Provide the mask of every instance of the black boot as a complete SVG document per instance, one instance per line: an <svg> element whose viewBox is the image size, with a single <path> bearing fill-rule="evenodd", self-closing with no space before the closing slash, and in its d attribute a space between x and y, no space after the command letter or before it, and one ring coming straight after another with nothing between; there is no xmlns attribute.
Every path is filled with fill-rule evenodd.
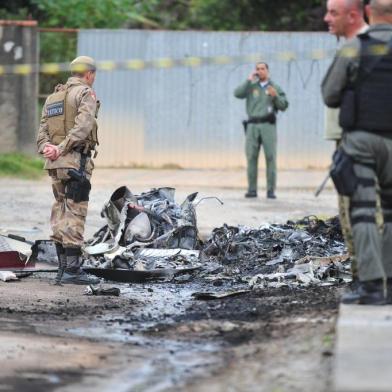
<svg viewBox="0 0 392 392"><path fill-rule="evenodd" d="M245 198L257 198L257 192L255 191L248 191L245 195L244 194Z"/></svg>
<svg viewBox="0 0 392 392"><path fill-rule="evenodd" d="M387 296L386 300L387 304L392 304L392 278L387 278Z"/></svg>
<svg viewBox="0 0 392 392"><path fill-rule="evenodd" d="M384 287L382 279L370 280L372 281L359 282L352 288L348 291L342 295L341 302L345 304L353 304L376 305L382 305L386 304L386 299L384 295Z"/></svg>
<svg viewBox="0 0 392 392"><path fill-rule="evenodd" d="M101 281L99 279L88 275L83 271L81 267L82 263L81 256L81 252L80 248L65 248L66 254L67 266L63 274L61 281L62 284L75 284L86 285L93 284L97 284Z"/></svg>
<svg viewBox="0 0 392 392"><path fill-rule="evenodd" d="M268 190L267 193L267 198L270 199L275 199L277 198L273 190Z"/></svg>
<svg viewBox="0 0 392 392"><path fill-rule="evenodd" d="M67 261L64 247L59 243L55 243L57 256L58 256L58 270L57 275L56 275L54 284L56 285L60 285L61 279L65 270L67 265Z"/></svg>

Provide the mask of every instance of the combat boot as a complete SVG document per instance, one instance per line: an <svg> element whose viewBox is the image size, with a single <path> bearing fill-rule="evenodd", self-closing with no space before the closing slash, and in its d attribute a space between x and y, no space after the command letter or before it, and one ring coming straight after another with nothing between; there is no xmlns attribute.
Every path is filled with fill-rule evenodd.
<svg viewBox="0 0 392 392"><path fill-rule="evenodd" d="M387 304L392 304L392 278L387 278L387 298L386 300Z"/></svg>
<svg viewBox="0 0 392 392"><path fill-rule="evenodd" d="M66 259L67 265L61 279L61 284L77 284L81 285L98 284L100 280L87 274L83 271L81 267L82 263L81 256L81 252L80 248L66 248Z"/></svg>
<svg viewBox="0 0 392 392"><path fill-rule="evenodd" d="M64 247L59 243L55 243L57 256L58 256L58 267L57 276L56 274L54 285L60 285L61 279L63 275L67 265L67 261Z"/></svg>
<svg viewBox="0 0 392 392"><path fill-rule="evenodd" d="M352 304L375 305L382 305L386 304L386 299L384 293L384 287L382 279L377 279L369 281L362 282L358 281L358 283L348 291L342 295L341 302L344 304Z"/></svg>
<svg viewBox="0 0 392 392"><path fill-rule="evenodd" d="M267 198L270 199L276 199L277 197L274 191L272 190L268 190L267 193Z"/></svg>
<svg viewBox="0 0 392 392"><path fill-rule="evenodd" d="M247 198L257 198L257 192L255 191L250 191L250 190L244 195L246 199Z"/></svg>

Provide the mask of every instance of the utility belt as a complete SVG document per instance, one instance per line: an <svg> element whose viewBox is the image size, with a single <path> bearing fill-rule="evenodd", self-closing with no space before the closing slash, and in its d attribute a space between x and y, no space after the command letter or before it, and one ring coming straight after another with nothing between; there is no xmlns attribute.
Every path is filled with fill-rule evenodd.
<svg viewBox="0 0 392 392"><path fill-rule="evenodd" d="M247 120L245 120L241 123L243 123L244 131L246 133L248 125L249 124L255 124L266 123L275 124L276 122L276 115L273 111L272 113L268 113L267 115L258 117L251 117Z"/></svg>

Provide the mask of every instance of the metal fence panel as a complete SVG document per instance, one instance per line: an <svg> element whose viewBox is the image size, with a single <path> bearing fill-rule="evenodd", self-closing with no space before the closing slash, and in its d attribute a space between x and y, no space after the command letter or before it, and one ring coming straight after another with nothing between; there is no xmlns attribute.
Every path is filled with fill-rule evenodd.
<svg viewBox="0 0 392 392"><path fill-rule="evenodd" d="M148 69L141 71L123 71L99 72L95 87L102 104L99 121L100 152L97 162L99 166L157 166L172 165L190 168L229 168L245 166L244 149L244 138L241 122L245 117L245 101L234 98L233 91L247 76L254 67L253 63L241 64L212 65L193 68ZM329 51L336 47L336 40L327 33L289 33L219 32L120 30L83 30L79 32L78 53L92 56L98 60L117 60L135 59L150 60L165 57L180 59L192 56L241 55L256 53L272 53L284 51L307 52L318 49ZM271 77L286 91L290 104L288 111L278 116L278 163L280 168L320 168L328 165L333 147L332 143L324 140L324 108L320 93L320 83L332 59L314 60L302 58L291 61L265 59L270 63ZM265 164L261 156L260 167Z"/></svg>

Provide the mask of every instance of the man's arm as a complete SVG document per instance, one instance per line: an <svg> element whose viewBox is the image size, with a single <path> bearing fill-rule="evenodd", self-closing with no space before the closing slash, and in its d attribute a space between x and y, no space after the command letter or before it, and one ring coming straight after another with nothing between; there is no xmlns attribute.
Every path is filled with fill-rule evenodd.
<svg viewBox="0 0 392 392"><path fill-rule="evenodd" d="M240 99L244 99L247 98L248 92L251 85L251 82L248 78L247 80L235 89L234 94L235 97Z"/></svg>
<svg viewBox="0 0 392 392"><path fill-rule="evenodd" d="M275 89L276 95L273 95L273 101L274 105L277 110L284 111L288 108L289 104L285 93L278 85L274 85L273 88Z"/></svg>
<svg viewBox="0 0 392 392"><path fill-rule="evenodd" d="M37 144L38 152L43 155L43 152L44 148L47 143L50 143L49 131L47 121L47 116L46 101L45 103L42 112L39 129L37 137Z"/></svg>
<svg viewBox="0 0 392 392"><path fill-rule="evenodd" d="M78 107L78 112L75 121L74 127L69 132L65 139L59 144L59 150L61 156L71 151L75 147L79 145L83 145L88 138L95 123L96 104L97 106L95 95L91 89L86 89L81 92L80 99L80 103Z"/></svg>
<svg viewBox="0 0 392 392"><path fill-rule="evenodd" d="M354 68L355 64L358 63L358 57L349 57L350 50L354 50L359 54L360 43L357 37L349 42L339 51L327 72L322 82L321 89L324 102L329 107L336 108L340 106L344 91L349 83L349 74L350 69Z"/></svg>

